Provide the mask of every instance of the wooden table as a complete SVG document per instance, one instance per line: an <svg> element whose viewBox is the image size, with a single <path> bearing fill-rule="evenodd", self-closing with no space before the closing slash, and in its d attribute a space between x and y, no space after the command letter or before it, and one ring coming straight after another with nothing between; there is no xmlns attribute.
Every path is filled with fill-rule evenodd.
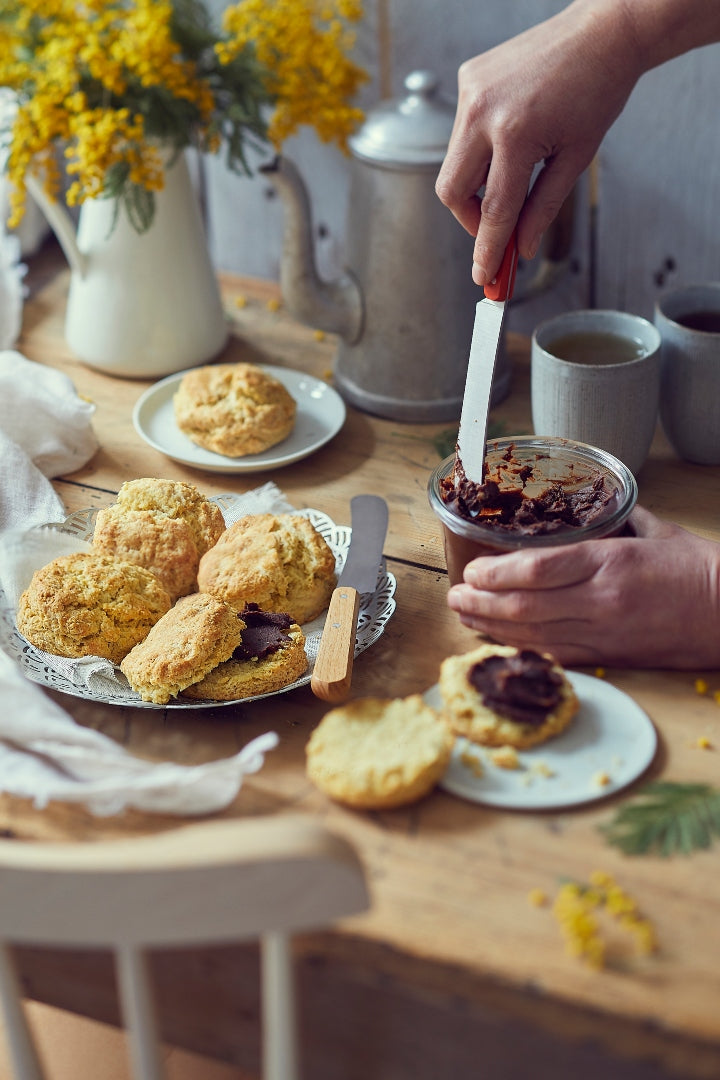
<svg viewBox="0 0 720 1080"><path fill-rule="evenodd" d="M370 913L346 921L337 933L310 935L298 942L308 1074L316 1079L567 1076L582 1068L585 1077L720 1077L720 847L685 858L625 857L606 843L599 829L632 791L566 812L499 812L460 800L439 790L414 807L383 813L359 813L331 803L308 783L304 770L304 744L327 707L305 689L243 706L181 713L104 706L51 693L80 723L98 728L147 757L193 763L228 755L257 734L275 728L281 739L260 773L247 782L226 815L273 813L289 808L316 816L356 845L366 867L374 902ZM106 377L76 362L63 341L67 271L45 254L33 263L20 348L26 356L69 373L79 391L97 403L94 424L102 448L84 469L56 483L68 511L111 503L122 481L147 475L190 480L207 494L245 490L274 479L295 505L320 508L340 523L349 523L349 499L358 492L380 492L390 505L387 566L397 579L397 609L382 638L356 661L353 695L400 696L428 688L444 656L472 648L477 639L445 608L446 580L440 536L426 498L427 476L439 459L435 440L449 425L411 425L378 419L351 409L341 433L312 457L274 473L229 475L193 471L152 450L133 430L130 410L148 383ZM180 1044L257 1069L253 954L249 949L201 954L174 953L157 959L166 1036ZM606 678L638 701L656 724L661 744L649 776L716 783L720 745L720 706L695 690L696 676L720 689L720 672L607 671ZM566 953L550 907L533 907L527 898L534 888L553 896L563 878L585 882L596 868L611 872L654 922L661 949L653 956L636 958L618 937L606 971L594 971ZM274 308L275 285L224 276L221 280L233 334L224 359L262 359L330 377L334 346ZM659 435L639 480L641 503L659 514L719 540L720 469L682 464ZM59 956L25 948L20 955L28 994L105 1020L116 1015L107 957L90 955ZM172 827L177 820L131 813L98 820L81 809L56 804L41 812L22 800L0 796L0 828L17 838L98 839ZM528 342L508 337L514 375L512 392L490 418L512 435L530 431ZM707 736L715 750L699 749L698 737Z"/></svg>

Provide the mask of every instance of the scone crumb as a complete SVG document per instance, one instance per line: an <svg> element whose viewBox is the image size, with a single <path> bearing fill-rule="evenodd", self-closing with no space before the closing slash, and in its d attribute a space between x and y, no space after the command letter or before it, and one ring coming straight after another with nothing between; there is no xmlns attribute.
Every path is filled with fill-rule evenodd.
<svg viewBox="0 0 720 1080"><path fill-rule="evenodd" d="M276 312L280 309L281 303L279 299L273 297L269 299L266 304L267 310L272 312Z"/></svg>
<svg viewBox="0 0 720 1080"><path fill-rule="evenodd" d="M541 888L535 887L528 894L528 902L535 907L542 907L547 905L549 901L547 893L543 890Z"/></svg>
<svg viewBox="0 0 720 1080"><path fill-rule="evenodd" d="M460 760L464 766L471 770L474 776L480 779L484 774L484 769L483 764L478 755L467 747L460 755Z"/></svg>
<svg viewBox="0 0 720 1080"><path fill-rule="evenodd" d="M596 667L595 672L595 677L601 679L606 677L606 671L604 667Z"/></svg>
<svg viewBox="0 0 720 1080"><path fill-rule="evenodd" d="M706 736L701 736L697 738L697 739L695 744L697 748L708 750L713 749L713 745L710 739Z"/></svg>
<svg viewBox="0 0 720 1080"><path fill-rule="evenodd" d="M535 774L548 778L552 778L556 775L554 770L549 767L545 761L538 761L531 766L531 771Z"/></svg>
<svg viewBox="0 0 720 1080"><path fill-rule="evenodd" d="M319 329L315 329L313 336L316 341L321 342L325 340L326 336L325 331Z"/></svg>
<svg viewBox="0 0 720 1080"><path fill-rule="evenodd" d="M611 778L606 771L598 771L593 778L593 786L601 788L608 786L611 782Z"/></svg>
<svg viewBox="0 0 720 1080"><path fill-rule="evenodd" d="M516 770L522 768L522 764L514 747L507 745L498 748L490 752L490 757L494 765L500 768L510 770Z"/></svg>

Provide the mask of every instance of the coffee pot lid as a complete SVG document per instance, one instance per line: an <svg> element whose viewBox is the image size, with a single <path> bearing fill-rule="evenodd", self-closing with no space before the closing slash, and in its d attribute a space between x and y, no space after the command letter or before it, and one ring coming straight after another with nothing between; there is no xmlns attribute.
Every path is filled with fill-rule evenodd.
<svg viewBox="0 0 720 1080"><path fill-rule="evenodd" d="M349 140L350 148L355 156L385 167L438 166L445 157L455 116L456 103L440 92L438 79L431 71L418 70L409 74L404 81L406 96L381 103L378 107L369 111L361 128Z"/></svg>

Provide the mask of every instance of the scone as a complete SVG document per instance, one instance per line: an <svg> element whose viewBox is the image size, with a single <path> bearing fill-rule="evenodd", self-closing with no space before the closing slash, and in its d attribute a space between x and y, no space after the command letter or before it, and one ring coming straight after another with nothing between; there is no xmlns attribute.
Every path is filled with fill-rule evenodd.
<svg viewBox="0 0 720 1080"><path fill-rule="evenodd" d="M66 657L101 656L117 665L135 645L144 639L151 629L171 607L170 595L152 572L135 564L103 554L77 553L59 557L35 572L28 587L20 598L17 616L17 629L32 644L46 652Z"/></svg>
<svg viewBox="0 0 720 1080"><path fill-rule="evenodd" d="M403 699L362 698L333 709L325 715L309 739L306 750L307 775L318 788L333 799L357 808L372 809L392 808L418 801L436 785L448 764L455 739L438 712L425 703L421 695L412 695Z"/></svg>
<svg viewBox="0 0 720 1080"><path fill-rule="evenodd" d="M485 644L468 653L447 658L441 664L438 684L447 721L454 732L482 745L493 746L531 747L560 734L572 721L580 705L563 669L550 654L541 654L531 649Z"/></svg>
<svg viewBox="0 0 720 1080"><path fill-rule="evenodd" d="M142 478L122 484L114 505L97 512L92 545L96 550L132 561L154 571L174 600L197 590L197 569L201 557L217 540L226 529L221 509L189 483L152 478Z"/></svg>
<svg viewBox="0 0 720 1080"><path fill-rule="evenodd" d="M307 518L296 514L248 514L228 528L216 545L201 558L198 573L198 583L200 591L214 594L241 611L247 603L254 603L264 610L288 613L297 624L303 624L313 619L326 609L336 583L334 555L328 544Z"/></svg>
<svg viewBox="0 0 720 1080"><path fill-rule="evenodd" d="M180 599L154 627L144 640L129 652L120 665L121 670L134 690L138 692L143 700L164 705L191 684L203 678L216 666L229 658L240 643L243 624L237 613L226 604L212 596L197 593Z"/></svg>
<svg viewBox="0 0 720 1080"><path fill-rule="evenodd" d="M227 701L277 692L295 681L307 671L308 661L305 651L305 638L300 627L285 613L264 612L253 604L243 610L241 617L244 627L241 633L241 642L230 659L218 665L203 679L189 686L182 692L188 698Z"/></svg>
<svg viewBox="0 0 720 1080"><path fill-rule="evenodd" d="M247 363L205 365L183 375L173 400L175 419L178 427L195 444L221 455L234 458L260 453L285 439L294 427L297 408L296 401L281 382L258 366Z"/></svg>

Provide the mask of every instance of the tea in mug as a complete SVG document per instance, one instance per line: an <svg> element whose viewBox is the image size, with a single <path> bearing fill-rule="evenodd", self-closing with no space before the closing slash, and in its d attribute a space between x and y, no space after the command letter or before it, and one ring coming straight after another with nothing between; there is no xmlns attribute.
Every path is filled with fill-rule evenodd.
<svg viewBox="0 0 720 1080"><path fill-rule="evenodd" d="M596 365L608 365L625 363L638 359L646 354L646 350L642 343L635 339L605 332L595 332L581 331L564 335L547 344L546 351L558 358L577 364Z"/></svg>
<svg viewBox="0 0 720 1080"><path fill-rule="evenodd" d="M720 333L720 311L706 310L697 310L678 317L675 321L687 329L712 333Z"/></svg>

